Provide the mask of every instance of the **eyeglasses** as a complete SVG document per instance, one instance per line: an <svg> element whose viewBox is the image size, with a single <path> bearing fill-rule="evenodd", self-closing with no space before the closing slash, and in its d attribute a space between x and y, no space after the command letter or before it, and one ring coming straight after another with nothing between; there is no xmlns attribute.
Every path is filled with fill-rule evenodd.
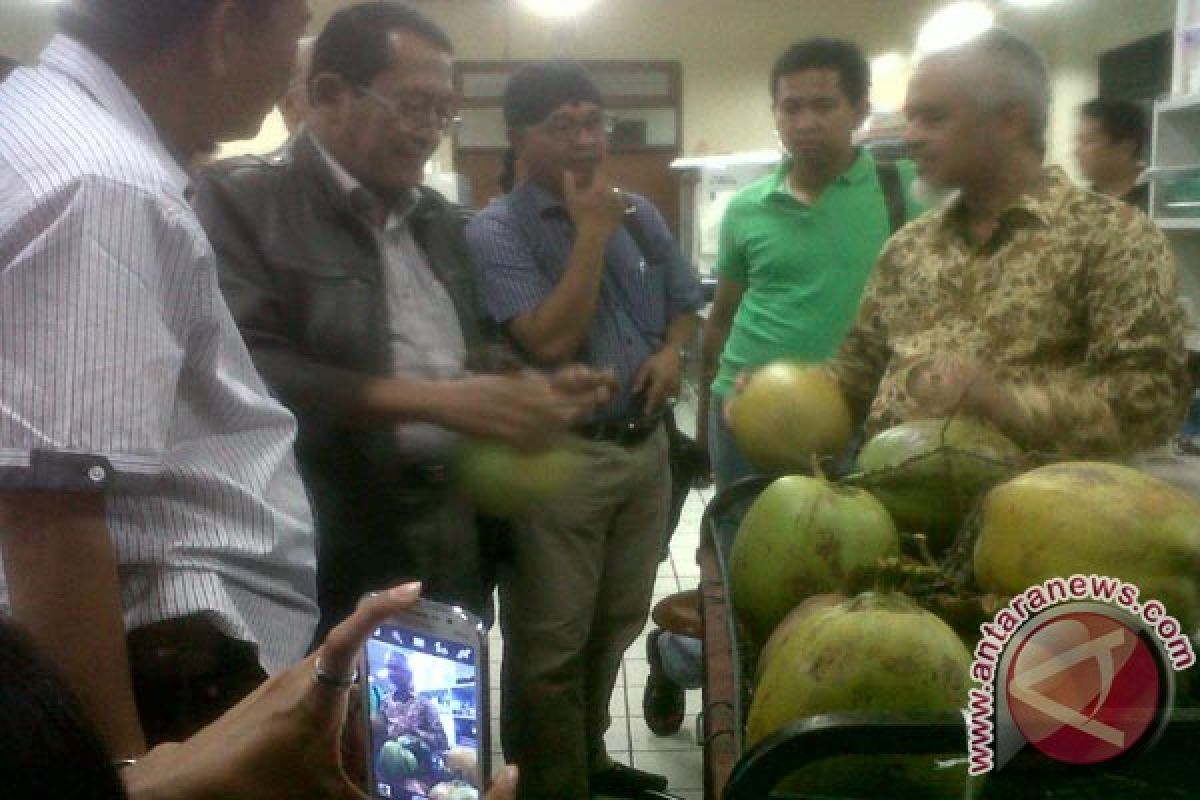
<svg viewBox="0 0 1200 800"><path fill-rule="evenodd" d="M409 97L392 100L365 86L356 86L355 91L359 94L373 100L390 116L415 129L429 127L441 135L461 124L461 119L457 114L455 108L449 103L432 100L427 97Z"/></svg>
<svg viewBox="0 0 1200 800"><path fill-rule="evenodd" d="M615 126L615 117L608 113L596 113L583 118L576 118L566 115L560 115L552 116L540 123L531 127L535 128L547 135L561 141L574 141L580 133L585 131L594 136L602 135L607 136L611 135Z"/></svg>

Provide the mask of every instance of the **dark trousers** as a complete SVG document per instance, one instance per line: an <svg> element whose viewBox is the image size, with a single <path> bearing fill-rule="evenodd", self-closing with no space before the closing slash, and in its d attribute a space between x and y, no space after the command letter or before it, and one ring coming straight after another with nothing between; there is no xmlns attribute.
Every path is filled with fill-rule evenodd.
<svg viewBox="0 0 1200 800"><path fill-rule="evenodd" d="M251 644L233 639L222 633L208 614L194 614L138 628L127 635L127 644L138 712L149 747L164 742L181 741L213 721L252 691L266 678Z"/></svg>
<svg viewBox="0 0 1200 800"><path fill-rule="evenodd" d="M385 589L401 583L418 580L423 584L422 597L464 608L488 620L494 579L485 569L480 527L471 504L449 492L425 496L415 493L412 502L406 505L392 498L390 507L397 509L397 516L386 524L356 525L322 520L318 501L318 599L321 615L312 646L319 644L331 628L352 612L363 593Z"/></svg>

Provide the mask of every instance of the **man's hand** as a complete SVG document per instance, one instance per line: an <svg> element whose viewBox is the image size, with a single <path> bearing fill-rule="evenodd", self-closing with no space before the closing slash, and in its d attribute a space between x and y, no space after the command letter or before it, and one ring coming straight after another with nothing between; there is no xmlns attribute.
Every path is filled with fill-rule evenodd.
<svg viewBox="0 0 1200 800"><path fill-rule="evenodd" d="M500 439L521 447L536 447L592 411L597 405L610 399L614 382L612 376L583 367L567 367L550 377L532 371L506 376L481 375L445 382L439 389L439 398L430 416L437 424L466 434Z"/></svg>
<svg viewBox="0 0 1200 800"><path fill-rule="evenodd" d="M549 377L553 388L578 406L580 416L585 416L591 413L597 408L610 402L619 390L619 384L613 369L596 370L582 365L570 365L557 370Z"/></svg>
<svg viewBox="0 0 1200 800"><path fill-rule="evenodd" d="M913 418L933 418L964 415L989 421L1006 431L1016 426L1018 413L1012 393L992 375L980 362L954 358L937 360L914 368L907 382L909 401L908 417Z"/></svg>
<svg viewBox="0 0 1200 800"><path fill-rule="evenodd" d="M753 374L753 370L740 372L735 376L733 388L730 394L725 400L723 406L723 416L726 427L732 429L732 413L734 404L743 392L748 384Z"/></svg>
<svg viewBox="0 0 1200 800"><path fill-rule="evenodd" d="M631 388L634 395L642 395L645 399L644 410L648 415L660 410L666 401L676 399L680 390L682 363L678 350L673 347L665 347L644 361L636 376Z"/></svg>
<svg viewBox="0 0 1200 800"><path fill-rule="evenodd" d="M265 682L261 687L208 727L183 743L159 745L122 773L132 800L197 800L217 797L227 800L285 800L298 797L326 800L365 800L366 796L348 777L343 767L341 743L347 718L349 690L316 681L315 668L319 660L323 674L336 677L353 675L359 651L373 630L387 618L412 606L419 596L420 584L409 584L366 598L355 612L333 630L315 654ZM515 795L515 772L503 772L498 778L488 800L511 800Z"/></svg>
<svg viewBox="0 0 1200 800"><path fill-rule="evenodd" d="M577 187L575 174L568 170L564 172L563 183L564 204L571 219L582 235L585 231L606 241L622 224L627 205L627 201L622 192L608 181L599 171L587 187Z"/></svg>

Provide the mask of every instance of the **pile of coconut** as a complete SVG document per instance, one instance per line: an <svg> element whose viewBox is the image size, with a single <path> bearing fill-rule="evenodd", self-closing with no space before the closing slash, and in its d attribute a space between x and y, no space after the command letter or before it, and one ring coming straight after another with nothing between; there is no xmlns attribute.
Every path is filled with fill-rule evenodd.
<svg viewBox="0 0 1200 800"><path fill-rule="evenodd" d="M781 476L761 493L743 517L730 558L730 590L743 638L757 663L745 738L752 746L793 721L826 713L958 711L966 707L973 648L981 625L1016 594L1052 578L1096 574L1122 579L1139 587L1143 598L1157 598L1191 632L1200 620L1200 502L1176 487L1124 465L1095 462L1047 462L1024 452L988 423L963 417L911 421L876 435L861 448L851 473L827 480L820 469L846 448L851 436L850 414L836 385L822 368L778 363L755 373L731 405L730 424L741 451L761 469ZM888 796L964 797L965 764L947 775L915 765L914 759L833 760L796 777L799 789L829 792L840 783L882 787Z"/></svg>

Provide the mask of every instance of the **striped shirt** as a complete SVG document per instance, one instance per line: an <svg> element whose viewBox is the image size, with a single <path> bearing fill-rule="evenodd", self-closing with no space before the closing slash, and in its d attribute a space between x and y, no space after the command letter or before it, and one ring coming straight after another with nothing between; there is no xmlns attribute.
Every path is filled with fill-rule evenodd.
<svg viewBox="0 0 1200 800"><path fill-rule="evenodd" d="M257 644L263 668L276 672L304 654L315 618L315 564L311 514L291 453L296 424L290 414L268 395L219 292L213 251L184 197L188 182L137 101L115 72L80 43L59 35L50 43L36 68L18 69L0 88L0 307L0 488L104 491L107 523L117 551L125 623L128 629L196 612L212 612L225 634ZM7 605L7 589L0 584L0 601Z"/></svg>
<svg viewBox="0 0 1200 800"><path fill-rule="evenodd" d="M641 405L631 396L631 385L643 363L663 346L668 325L678 316L696 311L703 306L701 287L694 269L685 261L661 217L650 201L629 193L649 251L644 254L626 227L618 230L607 243L604 274L591 327L577 359L596 368L614 368L621 390L604 415L617 418L639 414ZM527 181L510 193L494 201L468 224L466 234L481 280L487 310L502 326L546 301L562 276L574 244L574 226L562 202L532 181Z"/></svg>

